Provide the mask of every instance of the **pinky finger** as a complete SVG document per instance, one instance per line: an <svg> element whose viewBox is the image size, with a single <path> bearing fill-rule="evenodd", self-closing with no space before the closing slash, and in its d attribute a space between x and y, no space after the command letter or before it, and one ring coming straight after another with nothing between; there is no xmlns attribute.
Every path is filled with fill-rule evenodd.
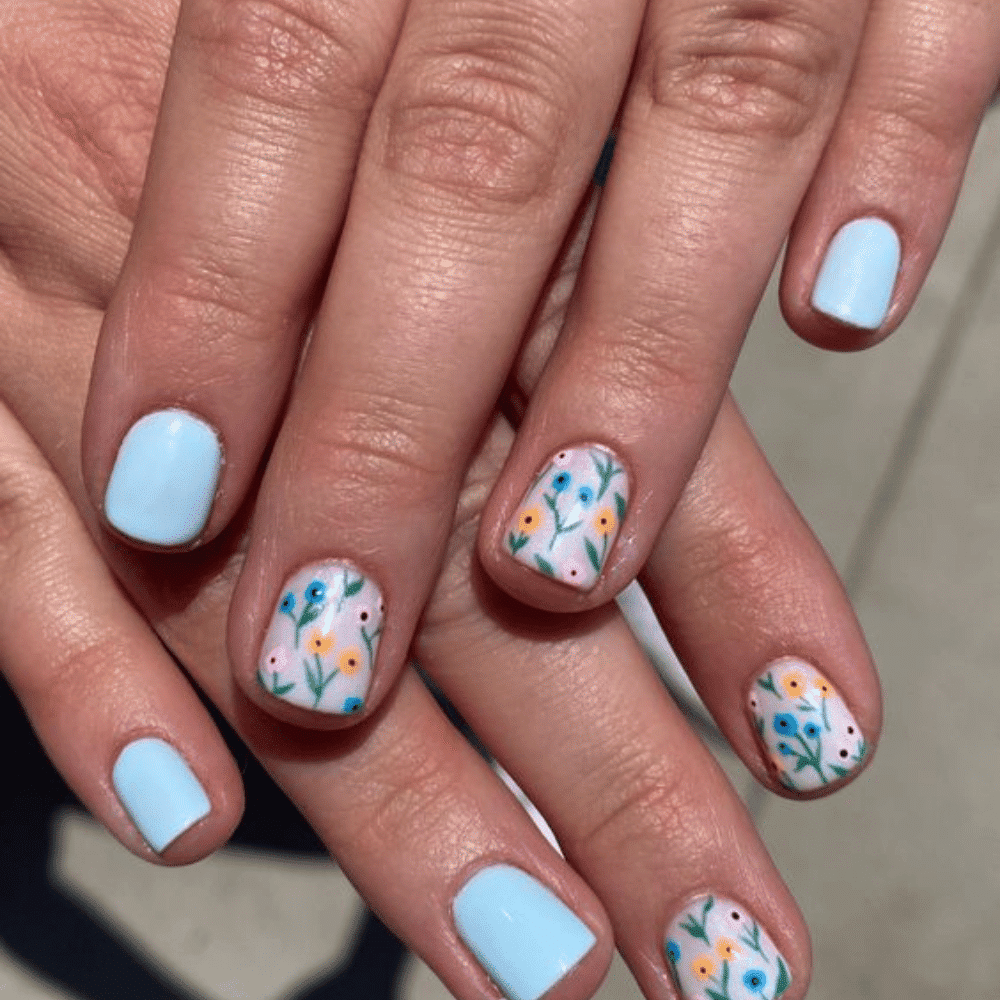
<svg viewBox="0 0 1000 1000"><path fill-rule="evenodd" d="M242 811L242 786L235 764L206 711L163 647L121 593L56 476L9 410L0 402L0 668L19 699L48 756L81 801L129 850L149 860L170 864L190 863L203 857L227 840Z"/></svg>

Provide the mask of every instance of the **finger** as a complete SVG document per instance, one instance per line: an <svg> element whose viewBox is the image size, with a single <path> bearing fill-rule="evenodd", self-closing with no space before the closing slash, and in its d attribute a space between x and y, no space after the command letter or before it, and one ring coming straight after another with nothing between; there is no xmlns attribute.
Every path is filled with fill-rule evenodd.
<svg viewBox="0 0 1000 1000"><path fill-rule="evenodd" d="M548 615L530 613L478 577L469 556L477 527L472 515L485 489L473 477L450 560L417 641L416 656L467 722L528 795L551 826L568 860L595 887L611 918L617 943L648 998L674 997L671 978L685 998L701 998L705 987L738 1000L750 1000L758 985L766 996L804 996L809 974L809 947L803 924L737 795L671 700L613 606L553 623ZM761 946L757 953L741 942L742 929ZM504 456L500 441L488 462Z"/></svg>
<svg viewBox="0 0 1000 1000"><path fill-rule="evenodd" d="M757 778L779 793L807 797L826 794L856 776L871 760L881 727L880 685L860 626L831 562L774 476L730 398L720 412L702 458L642 573L642 582L685 669L730 744Z"/></svg>
<svg viewBox="0 0 1000 1000"><path fill-rule="evenodd" d="M102 329L85 422L85 472L90 493L114 530L139 544L163 547L191 546L217 535L242 502L285 399L306 322L344 214L358 147L401 17L403 1L317 3L310 0L187 0L181 7L161 111L131 245Z"/></svg>
<svg viewBox="0 0 1000 1000"><path fill-rule="evenodd" d="M235 598L230 631L236 675L249 697L286 720L318 726L377 705L401 665L441 558L464 469L492 410L518 344L587 186L616 105L633 47L641 5L604 0L573 0L549 10L535 0L459 4L422 0L411 4L385 83L371 117L345 227L299 381L263 481L244 574Z"/></svg>
<svg viewBox="0 0 1000 1000"><path fill-rule="evenodd" d="M507 591L542 608L561 610L595 606L619 591L638 571L697 460L724 392L743 336L828 136L847 81L865 14L866 0L834 5L815 0L784 4L733 3L720 6L676 0L649 6L631 86L625 100L615 155L567 326L533 398L507 467L486 511L480 553L490 574Z"/></svg>
<svg viewBox="0 0 1000 1000"><path fill-rule="evenodd" d="M882 339L902 321L915 300L945 233L980 121L1000 81L1000 3L916 3L911 0L878 0L873 6L851 85L828 146L793 229L782 280L782 310L795 330L817 345L839 349L865 347Z"/></svg>
<svg viewBox="0 0 1000 1000"><path fill-rule="evenodd" d="M53 472L7 408L0 407L0 664L54 765L86 806L126 847L145 859L174 865L199 860L227 840L242 812L242 787L235 765L206 711L172 660L119 591Z"/></svg>

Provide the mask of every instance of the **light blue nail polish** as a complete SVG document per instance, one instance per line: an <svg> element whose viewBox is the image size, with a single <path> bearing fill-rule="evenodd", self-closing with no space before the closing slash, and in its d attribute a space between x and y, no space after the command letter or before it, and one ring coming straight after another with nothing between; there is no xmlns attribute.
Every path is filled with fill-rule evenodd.
<svg viewBox="0 0 1000 1000"><path fill-rule="evenodd" d="M122 441L106 490L104 508L108 522L125 536L153 545L168 546L182 545L195 540L204 528L211 511L221 467L221 449L218 437L209 424L183 410L169 409L148 414L135 422Z"/></svg>
<svg viewBox="0 0 1000 1000"><path fill-rule="evenodd" d="M586 955L596 942L595 934L547 888L520 869L506 865L497 865L479 871L460 890L453 903L454 920L460 937L509 1000L535 1000L550 989Z"/></svg>
<svg viewBox="0 0 1000 1000"><path fill-rule="evenodd" d="M836 233L829 246L814 287L811 301L813 308L847 325L868 330L878 329L884 321L890 305L899 269L901 251L899 238L894 228L882 219L873 217L855 220L845 225Z"/></svg>
<svg viewBox="0 0 1000 1000"><path fill-rule="evenodd" d="M136 740L124 748L113 767L112 780L118 799L150 847L158 853L211 811L211 804L202 786L181 755L169 744L158 738L149 737Z"/></svg>

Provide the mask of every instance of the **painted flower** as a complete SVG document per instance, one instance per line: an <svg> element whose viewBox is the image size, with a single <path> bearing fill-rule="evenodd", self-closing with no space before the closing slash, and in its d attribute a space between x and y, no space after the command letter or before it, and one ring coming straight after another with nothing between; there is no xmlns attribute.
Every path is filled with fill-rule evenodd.
<svg viewBox="0 0 1000 1000"><path fill-rule="evenodd" d="M796 736L798 732L798 724L795 716L789 713L779 713L774 717L773 724L775 730L778 734L790 737Z"/></svg>
<svg viewBox="0 0 1000 1000"><path fill-rule="evenodd" d="M577 497L578 501L582 506L587 507L593 502L594 496L594 492L592 488L588 486L581 486L577 493Z"/></svg>
<svg viewBox="0 0 1000 1000"><path fill-rule="evenodd" d="M536 506L522 511L519 517L519 531L524 534L530 536L536 532L541 523L541 512L539 507Z"/></svg>
<svg viewBox="0 0 1000 1000"><path fill-rule="evenodd" d="M287 613L291 613L295 607L295 596L293 593L289 592L284 595L280 604L280 611Z"/></svg>
<svg viewBox="0 0 1000 1000"><path fill-rule="evenodd" d="M806 689L805 679L800 671L793 670L788 672L781 678L780 682L786 693L790 698L797 698L803 695Z"/></svg>
<svg viewBox="0 0 1000 1000"><path fill-rule="evenodd" d="M335 639L334 635L331 633L324 635L319 629L315 629L310 632L307 645L310 652L319 655L326 655L333 647Z"/></svg>
<svg viewBox="0 0 1000 1000"><path fill-rule="evenodd" d="M704 954L695 959L691 965L691 969L696 978L700 981L705 981L714 977L716 970L716 965L714 960L711 956Z"/></svg>
<svg viewBox="0 0 1000 1000"><path fill-rule="evenodd" d="M600 535L607 536L613 533L616 529L617 521L615 514L610 508L603 508L595 517L593 523L594 530Z"/></svg>
<svg viewBox="0 0 1000 1000"><path fill-rule="evenodd" d="M791 756L795 755L795 751L790 745L783 741L780 741L777 745L779 752L784 756Z"/></svg>
<svg viewBox="0 0 1000 1000"><path fill-rule="evenodd" d="M679 961L681 957L681 951L679 946L675 940L671 939L666 942L666 955L673 964Z"/></svg>
<svg viewBox="0 0 1000 1000"><path fill-rule="evenodd" d="M833 687L823 676L817 676L814 681L814 687L819 693L822 698L830 697L833 693Z"/></svg>
<svg viewBox="0 0 1000 1000"><path fill-rule="evenodd" d="M560 575L565 582L576 583L585 578L586 573L586 569L583 563L573 559L568 559L563 564L560 570Z"/></svg>
<svg viewBox="0 0 1000 1000"><path fill-rule="evenodd" d="M345 700L342 711L347 714L358 714L363 708L364 704L363 699L356 697L350 697Z"/></svg>
<svg viewBox="0 0 1000 1000"><path fill-rule="evenodd" d="M305 598L310 603L316 604L320 603L325 599L327 591L327 586L321 581L316 579L309 584L305 591Z"/></svg>
<svg viewBox="0 0 1000 1000"><path fill-rule="evenodd" d="M344 650L340 655L338 659L338 665L340 672L348 676L352 676L357 673L361 666L361 655L359 650L355 647L351 647Z"/></svg>
<svg viewBox="0 0 1000 1000"><path fill-rule="evenodd" d="M714 946L716 953L721 959L732 961L737 955L741 954L741 950L733 940L726 937L719 937L715 942Z"/></svg>
<svg viewBox="0 0 1000 1000"><path fill-rule="evenodd" d="M759 993L763 990L767 983L767 979L766 975L762 970L756 969L751 969L743 974L743 984L752 992Z"/></svg>
<svg viewBox="0 0 1000 1000"><path fill-rule="evenodd" d="M266 660L267 667L273 671L280 671L284 669L288 666L288 652L282 647L276 647L267 655Z"/></svg>
<svg viewBox="0 0 1000 1000"><path fill-rule="evenodd" d="M564 492L570 485L572 481L572 475L567 471L562 471L555 476L552 481L552 488L558 493Z"/></svg>
<svg viewBox="0 0 1000 1000"><path fill-rule="evenodd" d="M735 932L737 932L745 926L745 918L739 910L732 908L726 914L726 919L729 924L731 924Z"/></svg>
<svg viewBox="0 0 1000 1000"><path fill-rule="evenodd" d="M819 726L814 722L810 721L803 726L803 733L808 737L812 739L818 738L821 731Z"/></svg>

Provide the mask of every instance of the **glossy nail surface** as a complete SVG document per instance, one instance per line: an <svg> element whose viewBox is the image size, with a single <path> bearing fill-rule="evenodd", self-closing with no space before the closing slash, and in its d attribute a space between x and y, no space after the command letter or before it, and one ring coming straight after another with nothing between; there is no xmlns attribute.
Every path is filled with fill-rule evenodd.
<svg viewBox="0 0 1000 1000"><path fill-rule="evenodd" d="M684 1000L776 1000L791 986L791 977L786 963L767 934L745 908L724 897L705 895L692 900L670 924L665 944L666 959L676 986Z"/></svg>
<svg viewBox="0 0 1000 1000"><path fill-rule="evenodd" d="M184 759L174 747L159 738L147 737L134 741L125 747L113 766L112 780L118 799L149 846L159 853L189 828L209 814L211 805L204 789Z"/></svg>
<svg viewBox="0 0 1000 1000"><path fill-rule="evenodd" d="M348 715L362 712L371 681L384 619L383 595L373 581L348 562L330 561L311 564L293 574L283 586L264 640L257 673L258 684L273 696L317 712Z"/></svg>
<svg viewBox="0 0 1000 1000"><path fill-rule="evenodd" d="M589 590L596 584L617 536L627 510L629 490L627 473L615 455L597 444L563 449L550 459L536 478L509 525L505 537L505 546L514 558L540 573L582 590Z"/></svg>
<svg viewBox="0 0 1000 1000"><path fill-rule="evenodd" d="M850 326L872 330L878 329L884 321L890 305L899 269L901 251L899 238L892 226L880 218L865 218L852 221L841 228L832 239L822 264L814 287L811 301L814 309Z"/></svg>
<svg viewBox="0 0 1000 1000"><path fill-rule="evenodd" d="M459 936L509 1000L535 1000L550 989L584 958L596 942L595 934L545 886L520 869L506 865L496 865L479 871L460 890L453 903L453 915Z"/></svg>
<svg viewBox="0 0 1000 1000"><path fill-rule="evenodd" d="M841 696L827 679L809 664L793 658L776 661L754 683L748 695L748 706L757 732L766 752L770 766L780 783L794 791L812 791L847 777L864 762L868 749L860 727Z"/></svg>
<svg viewBox="0 0 1000 1000"><path fill-rule="evenodd" d="M186 544L197 539L206 525L214 499L221 468L222 454L219 440L211 426L186 411L173 409L146 414L132 426L121 443L105 494L104 509L108 522L123 535L150 545L173 546Z"/></svg>

